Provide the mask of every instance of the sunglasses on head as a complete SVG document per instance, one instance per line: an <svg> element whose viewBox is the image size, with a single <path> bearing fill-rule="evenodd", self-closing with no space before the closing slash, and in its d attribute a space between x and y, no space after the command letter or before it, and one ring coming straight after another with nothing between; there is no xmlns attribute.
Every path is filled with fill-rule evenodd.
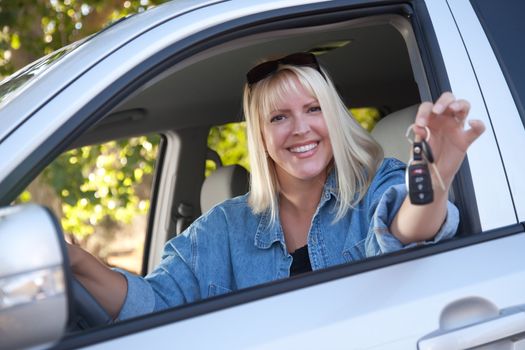
<svg viewBox="0 0 525 350"><path fill-rule="evenodd" d="M268 61L262 63L252 68L246 75L248 85L250 86L275 73L278 69L280 65L307 66L315 69L326 79L314 54L304 52L306 53L295 53L276 60Z"/></svg>

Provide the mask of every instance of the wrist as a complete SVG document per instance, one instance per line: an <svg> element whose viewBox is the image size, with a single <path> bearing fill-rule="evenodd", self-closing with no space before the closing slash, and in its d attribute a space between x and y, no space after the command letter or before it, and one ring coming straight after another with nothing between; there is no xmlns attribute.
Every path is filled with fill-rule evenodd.
<svg viewBox="0 0 525 350"><path fill-rule="evenodd" d="M74 273L78 273L78 269L83 265L82 263L83 257L86 253L83 249L73 244L67 243L66 242L69 261L69 263L71 268Z"/></svg>

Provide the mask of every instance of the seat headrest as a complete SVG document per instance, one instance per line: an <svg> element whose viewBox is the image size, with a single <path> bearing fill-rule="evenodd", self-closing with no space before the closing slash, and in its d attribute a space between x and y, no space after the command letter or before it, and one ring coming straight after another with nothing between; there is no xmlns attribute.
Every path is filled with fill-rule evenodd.
<svg viewBox="0 0 525 350"><path fill-rule="evenodd" d="M223 201L246 193L249 188L249 173L245 168L239 165L234 165L230 166L219 167L207 177L203 183L201 190L201 212L204 213Z"/></svg>
<svg viewBox="0 0 525 350"><path fill-rule="evenodd" d="M386 116L379 121L374 128L371 133L374 138L382 147L384 151L385 157L391 157L396 158L406 163L408 162L410 153L410 145L405 135L407 129L414 121L419 105L417 104L405 108L392 113Z"/></svg>

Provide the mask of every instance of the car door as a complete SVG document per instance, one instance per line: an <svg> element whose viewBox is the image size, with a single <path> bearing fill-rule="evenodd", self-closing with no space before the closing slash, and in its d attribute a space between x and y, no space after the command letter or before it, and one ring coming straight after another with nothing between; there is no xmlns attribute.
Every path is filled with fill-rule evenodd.
<svg viewBox="0 0 525 350"><path fill-rule="evenodd" d="M519 15L525 10L524 3L517 1L508 2L500 11L495 11L494 4L489 1L478 1L474 0L469 2L456 2L451 6L458 14L458 27L463 37L484 97L484 102L487 108L501 152L518 219L521 222L525 221L525 183L522 179L524 170L521 151L525 146L524 110L525 90L524 80L525 73L521 66L525 52L515 47L514 43L525 31L523 24ZM475 33L484 32L485 36L477 37Z"/></svg>
<svg viewBox="0 0 525 350"><path fill-rule="evenodd" d="M400 14L410 22L418 45L415 49L422 62L430 96L434 98L442 91L449 89L472 102L472 114L484 121L488 129L480 141L468 152L468 160L454 186L469 230L454 240L385 255L255 287L83 333L68 335L55 348L144 348L149 346L191 348L308 348L381 349L440 348L445 349L474 347L503 339L508 344L515 341L507 338L521 332L525 285L525 261L520 257L525 238L524 226L517 220L501 154L474 71L455 19L459 14L451 10L446 1L429 0L404 3L376 1L229 1L202 7L159 22L116 48L78 77L7 136L0 146L0 155L11 163L2 178L3 198L7 198L22 187L15 180L27 175L36 164L45 163L115 105L140 90L145 83L156 79L171 69L176 69L213 52L205 50L254 34L278 29L292 30L300 26L321 25L347 17L361 19L371 15ZM159 259L161 248L170 234L169 211L159 210L153 214L150 266ZM169 193L174 180L168 169L177 167L176 159L166 157L163 169L169 173L159 181L159 193ZM158 197L157 206L170 205L169 195ZM42 129L29 145L23 141ZM175 140L170 152L176 155ZM45 119L54 116L52 126Z"/></svg>

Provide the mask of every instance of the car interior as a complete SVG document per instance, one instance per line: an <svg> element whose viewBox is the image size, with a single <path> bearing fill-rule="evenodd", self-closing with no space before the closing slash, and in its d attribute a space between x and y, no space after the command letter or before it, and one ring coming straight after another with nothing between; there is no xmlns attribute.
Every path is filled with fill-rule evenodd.
<svg viewBox="0 0 525 350"><path fill-rule="evenodd" d="M431 100L430 90L420 52L410 21L399 14L372 16L313 26L267 31L224 42L176 63L168 69L156 75L120 103L97 124L74 143L71 148L127 137L155 132L164 135L164 141L161 165L157 170L156 187L148 230L150 251L160 248L168 239L179 233L196 218L215 204L227 198L244 193L248 190L248 172L238 165L221 167L205 180L205 161L218 158L207 146L207 137L212 126L242 121L242 91L246 72L263 59L282 56L295 52L313 52L333 79L343 100L349 108L372 107L379 109L382 118L371 133L381 143L387 156L407 161L409 146L404 132L414 119L418 104L423 100ZM143 272L148 271L160 259L160 255L145 253Z"/></svg>

